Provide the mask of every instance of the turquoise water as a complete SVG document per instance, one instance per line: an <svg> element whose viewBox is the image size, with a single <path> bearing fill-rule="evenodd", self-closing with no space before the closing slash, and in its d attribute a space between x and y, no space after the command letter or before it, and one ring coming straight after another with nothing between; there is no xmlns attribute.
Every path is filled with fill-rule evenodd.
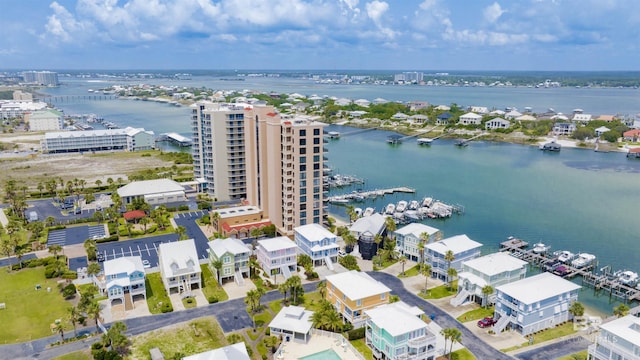
<svg viewBox="0 0 640 360"><path fill-rule="evenodd" d="M388 132L372 131L349 136L327 143L329 163L338 173L354 175L367 179L364 189L410 186L417 189L417 193L391 196L356 205L363 208L371 205L380 211L387 203L431 196L449 203L462 204L466 214L445 220L428 220L429 225L442 229L447 237L463 233L484 244L484 253L495 251L502 240L511 235L520 237L532 243L542 240L554 249L589 252L598 255L600 266L612 265L614 269L629 269L640 272L640 234L635 227L638 222L635 211L640 203L640 161L627 159L620 153L600 153L584 150L563 148L560 153L547 153L530 146L473 141L468 148L456 148L451 141L437 139L431 147L418 147L413 139L394 147L385 143ZM381 97L390 100L425 100L435 103L452 103L494 106L533 106L535 110L554 107L559 111L580 107L593 113L638 113L640 89L561 89L367 86L322 85L296 80L257 79L244 82L219 81L195 78L191 81L174 82L183 86L205 86L216 89L254 89L269 91L327 94L343 97L371 99ZM190 112L188 108L141 101L108 100L98 101L76 99L55 104L68 114L95 113L122 126L144 127L158 133L174 131L190 137ZM88 95L87 89L105 87L111 83L95 83L84 80L65 80L65 86L44 90L52 95ZM581 293L581 302L610 313L612 306L605 295L595 299L588 288ZM344 216L344 207L330 206L330 212ZM327 129L348 133L351 128L333 127Z"/></svg>
<svg viewBox="0 0 640 360"><path fill-rule="evenodd" d="M340 356L333 350L332 349L329 349L310 355L299 358L298 360L341 360Z"/></svg>

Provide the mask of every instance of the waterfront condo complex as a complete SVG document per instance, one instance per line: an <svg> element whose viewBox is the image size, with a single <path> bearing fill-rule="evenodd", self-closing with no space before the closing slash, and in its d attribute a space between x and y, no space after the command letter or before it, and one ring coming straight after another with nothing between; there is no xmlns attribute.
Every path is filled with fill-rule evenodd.
<svg viewBox="0 0 640 360"><path fill-rule="evenodd" d="M283 234L292 235L295 227L311 223L320 223L323 216L322 172L324 159L323 130L324 124L309 116L280 114L274 107L260 104L229 104L206 102L198 102L192 106L194 177L204 184L205 191L219 201L245 201L262 209L265 215Z"/></svg>

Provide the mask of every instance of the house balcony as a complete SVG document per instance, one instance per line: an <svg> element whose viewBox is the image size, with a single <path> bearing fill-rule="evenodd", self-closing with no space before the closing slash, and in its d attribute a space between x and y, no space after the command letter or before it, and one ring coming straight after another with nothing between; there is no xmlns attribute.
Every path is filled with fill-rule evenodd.
<svg viewBox="0 0 640 360"><path fill-rule="evenodd" d="M407 343L408 346L414 348L412 347L418 348L423 346L427 348L429 344L435 344L436 340L436 336L429 334L431 335L420 336L422 337L413 338L408 340Z"/></svg>
<svg viewBox="0 0 640 360"><path fill-rule="evenodd" d="M607 342L607 339L598 338L596 344L593 344L588 347L588 354L595 355L595 358L600 359L621 359L625 360L638 359L638 355L630 351L619 346L615 343ZM612 346L602 345L604 344L609 344ZM618 356L622 356L622 358L616 357Z"/></svg>

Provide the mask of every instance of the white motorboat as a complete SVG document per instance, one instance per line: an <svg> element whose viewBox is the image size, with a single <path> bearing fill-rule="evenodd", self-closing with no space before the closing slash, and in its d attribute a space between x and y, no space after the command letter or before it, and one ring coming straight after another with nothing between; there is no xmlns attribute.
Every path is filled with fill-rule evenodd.
<svg viewBox="0 0 640 360"><path fill-rule="evenodd" d="M413 200L409 202L408 209L411 210L417 210L420 205L418 201L414 200Z"/></svg>
<svg viewBox="0 0 640 360"><path fill-rule="evenodd" d="M556 254L558 257L557 261L564 263L564 264L568 264L575 256L575 254L574 254L569 251L564 250L556 253Z"/></svg>
<svg viewBox="0 0 640 360"><path fill-rule="evenodd" d="M431 145L431 144L433 141L433 139L429 138L418 138L417 140L417 144L420 145Z"/></svg>
<svg viewBox="0 0 640 360"><path fill-rule="evenodd" d="M591 254L585 253L581 253L579 254L578 254L577 258L571 261L571 265L576 268L582 268L590 265L595 261L596 257L596 256Z"/></svg>
<svg viewBox="0 0 640 360"><path fill-rule="evenodd" d="M425 197L422 201L422 207L431 207L431 206L433 203L433 198L429 197Z"/></svg>
<svg viewBox="0 0 640 360"><path fill-rule="evenodd" d="M385 214L389 215L393 215L394 211L395 213L395 208L396 208L395 204L391 203L385 207Z"/></svg>
<svg viewBox="0 0 640 360"><path fill-rule="evenodd" d="M375 213L375 209L371 207L367 207L363 213L363 215L361 216L365 217L373 215Z"/></svg>
<svg viewBox="0 0 640 360"><path fill-rule="evenodd" d="M632 287L636 286L638 283L638 273L631 271L627 270L619 273L618 277L618 281L622 284L627 286Z"/></svg>
<svg viewBox="0 0 640 360"><path fill-rule="evenodd" d="M534 244L534 247L532 251L537 254L541 254L546 253L549 249L550 247L541 242Z"/></svg>
<svg viewBox="0 0 640 360"><path fill-rule="evenodd" d="M408 205L407 201L402 200L397 203L395 211L401 213L405 211L406 210Z"/></svg>

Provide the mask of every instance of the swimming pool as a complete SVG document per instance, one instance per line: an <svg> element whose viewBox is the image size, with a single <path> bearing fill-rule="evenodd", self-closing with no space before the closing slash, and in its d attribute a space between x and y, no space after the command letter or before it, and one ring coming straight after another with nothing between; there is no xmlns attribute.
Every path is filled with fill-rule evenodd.
<svg viewBox="0 0 640 360"><path fill-rule="evenodd" d="M341 360L340 356L333 350L332 349L328 349L317 353L305 356L298 359L299 360Z"/></svg>

